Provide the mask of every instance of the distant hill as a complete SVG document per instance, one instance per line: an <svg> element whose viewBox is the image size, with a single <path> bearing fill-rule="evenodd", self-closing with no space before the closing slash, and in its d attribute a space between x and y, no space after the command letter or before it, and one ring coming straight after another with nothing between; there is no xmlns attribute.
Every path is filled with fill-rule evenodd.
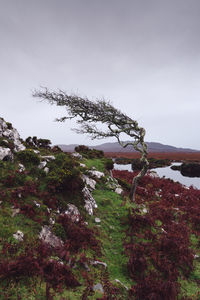
<svg viewBox="0 0 200 300"><path fill-rule="evenodd" d="M152 142L146 142L146 143L148 147L148 152L200 152L197 150L186 148L178 148L173 146L161 144L162 143ZM127 146L126 148L122 148L118 143L119 142L111 142L107 143L104 143L99 145L93 146L87 146L90 148L104 151L105 152L136 152L133 148L132 146ZM73 152L75 147L79 145L80 144L73 144L67 145L62 144L58 145L63 151L68 152Z"/></svg>

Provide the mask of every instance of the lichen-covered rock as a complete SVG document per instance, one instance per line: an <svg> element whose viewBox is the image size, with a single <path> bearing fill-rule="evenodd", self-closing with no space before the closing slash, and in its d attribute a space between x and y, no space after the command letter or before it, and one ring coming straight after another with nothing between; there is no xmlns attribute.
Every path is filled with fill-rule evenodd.
<svg viewBox="0 0 200 300"><path fill-rule="evenodd" d="M84 168L86 168L86 165L82 163L80 163L80 166Z"/></svg>
<svg viewBox="0 0 200 300"><path fill-rule="evenodd" d="M88 188L86 187L84 187L82 191L84 196L85 205L84 206L89 215L93 215L93 212L94 208L97 208L97 204L95 200L91 194Z"/></svg>
<svg viewBox="0 0 200 300"><path fill-rule="evenodd" d="M80 218L80 213L78 209L75 205L72 204L68 204L67 207L67 209L64 214L68 215L72 221L73 222L79 222Z"/></svg>
<svg viewBox="0 0 200 300"><path fill-rule="evenodd" d="M100 178L105 176L106 175L102 172L94 170L90 170L88 173L92 176L97 178L100 179Z"/></svg>
<svg viewBox="0 0 200 300"><path fill-rule="evenodd" d="M105 267L106 268L107 268L107 264L103 262L97 260L95 261L90 261L90 264L93 265L101 265Z"/></svg>
<svg viewBox="0 0 200 300"><path fill-rule="evenodd" d="M123 191L121 187L118 183L118 181L114 178L110 176L107 178L107 180L106 187L114 191L118 194L119 194L119 195L123 193Z"/></svg>
<svg viewBox="0 0 200 300"><path fill-rule="evenodd" d="M82 156L82 155L77 152L74 152L70 155L72 155L72 157L80 159L84 158Z"/></svg>
<svg viewBox="0 0 200 300"><path fill-rule="evenodd" d="M18 132L15 128L13 128L11 124L6 122L5 121L3 118L0 118L0 137L4 137L12 141L13 141L14 145L14 151L16 151L16 152L24 150L26 147L22 144L20 140L20 136Z"/></svg>
<svg viewBox="0 0 200 300"><path fill-rule="evenodd" d="M39 150L35 150L34 148L33 152L37 154L40 154L40 151Z"/></svg>
<svg viewBox="0 0 200 300"><path fill-rule="evenodd" d="M25 168L23 164L19 163L19 172L21 172L25 171Z"/></svg>
<svg viewBox="0 0 200 300"><path fill-rule="evenodd" d="M96 283L98 284L94 285L92 289L94 290L92 291L97 291L103 294L104 292L104 291L103 287L101 283Z"/></svg>
<svg viewBox="0 0 200 300"><path fill-rule="evenodd" d="M50 229L47 225L44 225L42 228L41 233L40 231L39 237L42 241L48 244L54 248L58 248L62 246L63 246L63 241L52 233Z"/></svg>
<svg viewBox="0 0 200 300"><path fill-rule="evenodd" d="M90 178L86 175L83 174L82 177L83 182L86 183L87 186L92 190L94 190L95 189L96 181Z"/></svg>
<svg viewBox="0 0 200 300"><path fill-rule="evenodd" d="M45 166L44 171L47 175L49 173L49 169L50 168L46 167Z"/></svg>
<svg viewBox="0 0 200 300"><path fill-rule="evenodd" d="M18 214L20 213L20 208L13 208L12 211L12 217L14 217Z"/></svg>
<svg viewBox="0 0 200 300"><path fill-rule="evenodd" d="M12 160L13 158L13 156L12 151L8 148L0 147L0 160Z"/></svg>
<svg viewBox="0 0 200 300"><path fill-rule="evenodd" d="M17 240L20 241L24 241L23 240L24 235L22 231L18 230L14 235L13 233L13 237Z"/></svg>
<svg viewBox="0 0 200 300"><path fill-rule="evenodd" d="M106 186L111 189L116 189L119 185L117 181L114 177L109 176L107 179L107 181Z"/></svg>
<svg viewBox="0 0 200 300"><path fill-rule="evenodd" d="M46 161L42 161L42 163L41 161L38 167L39 169L43 169L47 164L47 162Z"/></svg>
<svg viewBox="0 0 200 300"><path fill-rule="evenodd" d="M116 193L120 195L122 195L123 191L124 190L120 187L117 187L115 190Z"/></svg>
<svg viewBox="0 0 200 300"><path fill-rule="evenodd" d="M100 218L97 218L96 216L95 221L97 223L101 223L101 222Z"/></svg>
<svg viewBox="0 0 200 300"><path fill-rule="evenodd" d="M55 156L54 155L51 155L47 156L41 156L41 158L43 161L47 161L48 162L54 160L55 160Z"/></svg>
<svg viewBox="0 0 200 300"><path fill-rule="evenodd" d="M115 278L115 282L121 285L122 286L128 291L128 287L121 282L120 280L116 279Z"/></svg>

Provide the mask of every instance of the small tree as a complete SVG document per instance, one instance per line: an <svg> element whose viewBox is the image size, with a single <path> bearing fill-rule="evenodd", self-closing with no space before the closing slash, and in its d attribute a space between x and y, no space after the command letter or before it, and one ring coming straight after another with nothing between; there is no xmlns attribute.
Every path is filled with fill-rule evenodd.
<svg viewBox="0 0 200 300"><path fill-rule="evenodd" d="M81 125L81 129L73 129L78 133L88 133L92 139L100 139L108 137L116 137L120 145L124 148L131 144L135 150L141 153L142 170L133 179L130 194L130 198L133 202L135 199L135 192L139 179L145 175L148 169L147 150L147 146L144 141L145 129L138 126L138 122L132 119L120 111L104 100L91 101L86 98L83 98L76 95L68 95L63 91L51 92L45 87L44 91L35 91L33 94L34 97L38 97L43 100L47 100L50 104L55 104L58 106L65 106L68 113L68 115L56 120L62 122L68 119L78 118L77 123ZM133 141L127 142L121 142L120 136L124 133L133 139ZM107 131L100 129L96 126L98 123L107 125Z"/></svg>

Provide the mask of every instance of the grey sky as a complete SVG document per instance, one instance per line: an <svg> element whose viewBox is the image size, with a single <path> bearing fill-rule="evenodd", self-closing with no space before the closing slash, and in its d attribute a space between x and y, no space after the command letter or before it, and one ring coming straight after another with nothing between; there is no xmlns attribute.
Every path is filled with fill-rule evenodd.
<svg viewBox="0 0 200 300"><path fill-rule="evenodd" d="M42 138L49 138L54 143L68 144L72 143L97 144L102 142L91 140L85 136L78 135L69 129L75 126L74 122L68 121L62 124L54 122L55 118L65 114L65 109L50 105L46 103L41 103L31 96L32 90L44 86L54 90L60 88L70 93L74 93L94 99L103 97L125 113L139 122L147 131L146 140L158 142L183 147L188 147L200 150L200 140L198 136L200 129L199 115L200 114L200 0L53 0L0 0L0 115L13 124L18 130L23 138L35 135ZM115 141L106 139L102 141Z"/></svg>

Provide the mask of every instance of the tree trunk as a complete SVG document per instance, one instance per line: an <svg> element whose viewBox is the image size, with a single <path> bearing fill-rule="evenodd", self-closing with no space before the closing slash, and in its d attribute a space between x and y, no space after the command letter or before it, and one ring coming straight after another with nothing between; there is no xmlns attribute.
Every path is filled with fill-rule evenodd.
<svg viewBox="0 0 200 300"><path fill-rule="evenodd" d="M135 194L138 183L138 182L146 173L148 169L149 163L146 158L144 161L144 165L141 171L133 178L130 192L130 199L133 203L135 200Z"/></svg>

